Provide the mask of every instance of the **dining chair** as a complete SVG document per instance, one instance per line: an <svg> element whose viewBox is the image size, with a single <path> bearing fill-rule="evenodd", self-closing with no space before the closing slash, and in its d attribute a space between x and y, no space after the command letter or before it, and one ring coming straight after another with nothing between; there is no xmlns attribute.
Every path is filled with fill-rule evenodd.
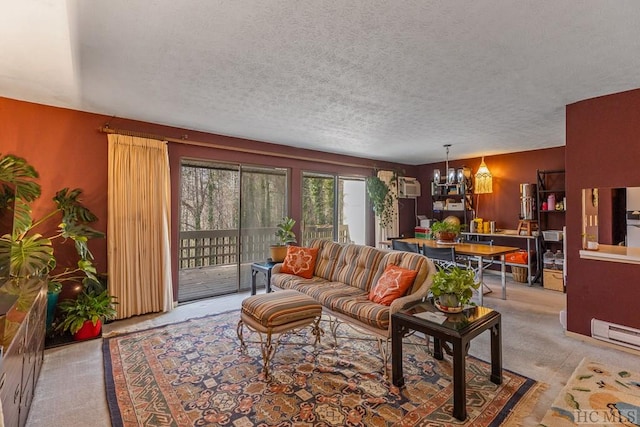
<svg viewBox="0 0 640 427"><path fill-rule="evenodd" d="M456 258L456 252L454 246L448 247L436 247L436 248L423 244L422 247L422 254L433 261L437 265L444 268L447 268L458 265Z"/></svg>
<svg viewBox="0 0 640 427"><path fill-rule="evenodd" d="M395 250L403 251L407 252L420 253L419 247L417 243L411 243L398 240L393 239L395 240L390 241L392 242L392 249Z"/></svg>

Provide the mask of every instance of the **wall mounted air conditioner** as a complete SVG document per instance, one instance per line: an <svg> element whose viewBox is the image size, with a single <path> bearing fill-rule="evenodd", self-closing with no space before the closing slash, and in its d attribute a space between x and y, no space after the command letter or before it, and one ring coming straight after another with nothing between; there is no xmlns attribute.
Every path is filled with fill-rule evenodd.
<svg viewBox="0 0 640 427"><path fill-rule="evenodd" d="M397 195L401 198L413 198L421 196L421 188L420 184L416 178L406 177L399 177L399 195Z"/></svg>
<svg viewBox="0 0 640 427"><path fill-rule="evenodd" d="M620 345L631 348L636 350L640 350L640 330L599 320L595 318L591 320L591 329L592 337L601 340Z"/></svg>

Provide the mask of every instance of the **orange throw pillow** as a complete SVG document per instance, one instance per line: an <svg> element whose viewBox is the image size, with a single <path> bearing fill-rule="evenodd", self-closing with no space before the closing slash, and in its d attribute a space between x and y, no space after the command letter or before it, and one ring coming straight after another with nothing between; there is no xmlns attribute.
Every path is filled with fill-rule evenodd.
<svg viewBox="0 0 640 427"><path fill-rule="evenodd" d="M392 264L389 264L386 268L383 274L375 285L371 290L368 299L374 302L385 305L390 305L395 299L404 295L413 283L417 275L417 271L405 269Z"/></svg>
<svg viewBox="0 0 640 427"><path fill-rule="evenodd" d="M318 250L318 248L310 248L293 246L289 246L287 250L287 254L284 260L280 272L285 273L292 274L309 279L313 277Z"/></svg>

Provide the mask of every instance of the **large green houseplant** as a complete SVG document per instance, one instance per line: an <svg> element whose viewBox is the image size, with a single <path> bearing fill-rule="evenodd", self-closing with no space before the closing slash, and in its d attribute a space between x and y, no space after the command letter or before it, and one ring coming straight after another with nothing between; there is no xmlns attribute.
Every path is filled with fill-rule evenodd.
<svg viewBox="0 0 640 427"><path fill-rule="evenodd" d="M0 236L0 276L16 279L39 277L49 281L49 292L56 300L64 282L81 282L86 289L101 285L87 242L93 238L104 237L103 233L90 227L89 223L96 221L97 217L80 202L82 191L78 189L69 190L65 188L57 192L53 199L53 208L36 221L32 217L31 203L41 196L41 188L37 180L39 176L36 170L25 159L12 155L0 156L0 215L6 221L10 221L9 231ZM74 243L78 258L75 263L66 265L59 263L54 252L54 241ZM57 225L53 230L50 224L55 220ZM52 318L50 309L48 320Z"/></svg>
<svg viewBox="0 0 640 427"><path fill-rule="evenodd" d="M277 224L275 235L278 242L270 247L270 254L273 262L282 262L286 255L288 245L292 243L297 243L296 235L293 230L296 222L293 218L288 217L284 217L281 222Z"/></svg>
<svg viewBox="0 0 640 427"><path fill-rule="evenodd" d="M471 269L462 268L457 266L446 268L439 267L434 276L431 292L440 306L445 308L445 311L451 311L462 307L469 302L473 294L473 290L477 290L481 284L475 281L475 272Z"/></svg>

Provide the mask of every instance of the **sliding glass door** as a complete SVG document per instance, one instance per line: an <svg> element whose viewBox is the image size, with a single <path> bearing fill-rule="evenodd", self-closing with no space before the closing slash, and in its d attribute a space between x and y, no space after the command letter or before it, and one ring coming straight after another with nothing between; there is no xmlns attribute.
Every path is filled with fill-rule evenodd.
<svg viewBox="0 0 640 427"><path fill-rule="evenodd" d="M287 170L189 160L184 160L181 169L180 244L179 253L179 287L178 298L180 302L242 291L250 289L250 266L252 262L266 260L276 225L286 213Z"/></svg>
<svg viewBox="0 0 640 427"><path fill-rule="evenodd" d="M305 172L303 176L303 184L302 197L303 203L301 228L302 232L302 245L313 239L322 239L350 243L366 244L366 205L365 182L363 178L357 177L347 177Z"/></svg>
<svg viewBox="0 0 640 427"><path fill-rule="evenodd" d="M274 244L276 226L287 214L287 171L283 169L264 168L245 166L241 168L241 192L240 215L241 219L240 236L240 276L241 290L247 290L251 280L250 263L258 261L266 261L270 255L269 246ZM258 285L264 286L263 282Z"/></svg>

